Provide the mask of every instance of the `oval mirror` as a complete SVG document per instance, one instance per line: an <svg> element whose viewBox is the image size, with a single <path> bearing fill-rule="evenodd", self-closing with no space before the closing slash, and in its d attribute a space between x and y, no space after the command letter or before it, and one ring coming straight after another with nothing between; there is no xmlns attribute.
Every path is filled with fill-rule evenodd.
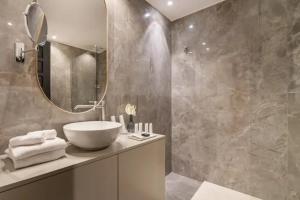
<svg viewBox="0 0 300 200"><path fill-rule="evenodd" d="M39 0L38 2L44 11L48 21L48 36L45 44L38 47L37 75L41 90L51 102L63 110L74 113L85 112L93 108L101 102L106 92L107 84L107 59L106 55L107 49L107 13L105 0L91 0L87 1L77 0Z"/></svg>
<svg viewBox="0 0 300 200"><path fill-rule="evenodd" d="M47 30L48 32L47 24L47 20L45 15L41 7L38 3L34 2L32 2L32 3L28 5L24 13L25 17L25 25L27 33L29 37L33 42L36 45L40 45L44 44L47 40Z"/></svg>

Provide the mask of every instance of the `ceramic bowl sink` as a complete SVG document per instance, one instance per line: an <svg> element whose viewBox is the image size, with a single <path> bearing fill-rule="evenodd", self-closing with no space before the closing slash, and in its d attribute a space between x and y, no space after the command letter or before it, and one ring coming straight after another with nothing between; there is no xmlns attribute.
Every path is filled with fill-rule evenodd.
<svg viewBox="0 0 300 200"><path fill-rule="evenodd" d="M70 143L80 148L88 150L96 150L103 149L111 145L117 138L121 130L122 125L120 123L103 121L90 121L88 122L81 122L68 124L63 127L64 132L66 136Z"/></svg>

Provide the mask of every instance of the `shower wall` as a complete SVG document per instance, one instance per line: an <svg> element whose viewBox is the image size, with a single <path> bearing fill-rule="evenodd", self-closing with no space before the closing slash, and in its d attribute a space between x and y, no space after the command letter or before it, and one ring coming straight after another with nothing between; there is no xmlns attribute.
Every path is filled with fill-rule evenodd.
<svg viewBox="0 0 300 200"><path fill-rule="evenodd" d="M228 0L224 2L174 22L172 28L172 165L175 172L201 181L206 180L267 200L300 199L300 24L300 0ZM183 51L188 46L191 52L187 54Z"/></svg>
<svg viewBox="0 0 300 200"><path fill-rule="evenodd" d="M72 111L76 105L83 105L90 104L89 101L95 101L100 98L96 97L103 94L106 83L106 51L101 53L97 53L75 47L52 41L51 44L51 60L49 65L51 66L51 101L52 101L61 108Z"/></svg>

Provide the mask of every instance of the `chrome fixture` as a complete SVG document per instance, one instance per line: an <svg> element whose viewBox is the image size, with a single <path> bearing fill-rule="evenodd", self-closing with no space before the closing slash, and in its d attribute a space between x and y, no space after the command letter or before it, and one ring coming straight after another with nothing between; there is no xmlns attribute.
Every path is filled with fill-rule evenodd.
<svg viewBox="0 0 300 200"><path fill-rule="evenodd" d="M90 104L88 105L76 105L74 108L74 110L83 109L90 109L95 111L97 109L101 109L101 119L99 120L105 121L105 102L104 100L99 103L96 101L89 101Z"/></svg>
<svg viewBox="0 0 300 200"><path fill-rule="evenodd" d="M188 54L192 54L193 53L190 49L189 47L185 47L184 52L184 53L188 55Z"/></svg>

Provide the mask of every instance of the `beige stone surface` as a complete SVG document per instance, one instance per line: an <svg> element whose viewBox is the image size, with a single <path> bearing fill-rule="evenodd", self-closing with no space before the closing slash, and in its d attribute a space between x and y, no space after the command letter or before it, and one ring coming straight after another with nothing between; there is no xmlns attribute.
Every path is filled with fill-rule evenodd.
<svg viewBox="0 0 300 200"><path fill-rule="evenodd" d="M124 105L130 103L138 105L138 115L135 122L152 122L155 132L164 133L167 137L166 157L167 161L167 170L171 171L171 73L170 22L147 3L143 0L107 0L109 20L108 35L108 66L109 82L107 100L107 117L113 115L124 114ZM16 63L14 56L14 41L24 42L27 50L31 48L32 44L26 34L23 13L27 5L32 0L2 0L0 8L0 122L0 153L7 148L8 139L15 136L22 135L30 131L55 128L63 138L62 126L68 123L82 121L98 120L101 113L91 112L84 114L69 114L62 111L48 102L39 89L35 74L35 56L31 53L26 54L26 60L25 64ZM151 11L151 18L145 19L144 14ZM12 27L6 26L9 21L13 23Z"/></svg>
<svg viewBox="0 0 300 200"><path fill-rule="evenodd" d="M280 0L228 0L217 5L176 21L172 25L172 160L174 172L202 181L207 180L223 186L267 200L295 200L300 198L299 137L299 99L298 95L299 73L300 1ZM185 55L184 49L187 45L194 54ZM190 24L194 24L194 29L188 29Z"/></svg>
<svg viewBox="0 0 300 200"><path fill-rule="evenodd" d="M164 140L165 136L161 135L157 135L157 137L148 140L142 141L137 141L128 139L128 137L123 135L118 138L110 147L101 151L86 151L70 146L67 149L67 153L66 157L58 160L34 166L22 169L16 170L13 169L12 162L6 158L2 156L0 163L1 168L0 171L0 192L39 180L46 177L52 176L70 169L76 168L90 163L110 157L147 144L160 140Z"/></svg>
<svg viewBox="0 0 300 200"><path fill-rule="evenodd" d="M207 182L204 182L200 187L191 200L219 200L223 199L230 200L262 200L255 197L248 195L223 187Z"/></svg>

